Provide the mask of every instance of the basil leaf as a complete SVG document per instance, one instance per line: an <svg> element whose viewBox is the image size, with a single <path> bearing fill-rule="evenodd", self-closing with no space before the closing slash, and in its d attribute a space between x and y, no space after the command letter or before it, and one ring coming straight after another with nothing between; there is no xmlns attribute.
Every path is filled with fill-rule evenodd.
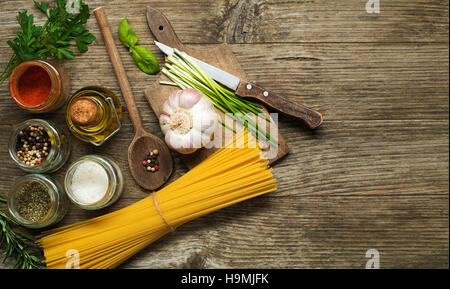
<svg viewBox="0 0 450 289"><path fill-rule="evenodd" d="M125 18L120 22L118 31L120 40L126 47L131 48L135 46L138 40L138 38L128 23L126 18Z"/></svg>
<svg viewBox="0 0 450 289"><path fill-rule="evenodd" d="M158 62L156 58L153 54L147 47L140 45L133 47L130 50L134 61L137 66L144 72L148 74L155 74L160 71L160 67Z"/></svg>

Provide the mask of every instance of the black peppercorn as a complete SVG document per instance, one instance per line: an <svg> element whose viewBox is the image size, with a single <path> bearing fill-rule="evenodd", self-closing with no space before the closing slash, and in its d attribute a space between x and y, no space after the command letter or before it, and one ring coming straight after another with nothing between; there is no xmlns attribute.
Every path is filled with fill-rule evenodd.
<svg viewBox="0 0 450 289"><path fill-rule="evenodd" d="M157 160L159 153L160 152L156 149L153 149L148 153L143 161L143 165L146 170L147 171L154 172L158 170L159 168L159 163Z"/></svg>
<svg viewBox="0 0 450 289"><path fill-rule="evenodd" d="M20 131L17 137L16 146L16 154L20 161L26 165L31 166L39 165L48 155L51 145L50 137L48 133L42 126L36 125L31 125Z"/></svg>

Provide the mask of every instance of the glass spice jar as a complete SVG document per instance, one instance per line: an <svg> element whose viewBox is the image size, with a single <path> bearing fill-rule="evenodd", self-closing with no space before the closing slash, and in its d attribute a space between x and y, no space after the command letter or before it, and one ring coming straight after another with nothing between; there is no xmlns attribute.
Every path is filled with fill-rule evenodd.
<svg viewBox="0 0 450 289"><path fill-rule="evenodd" d="M96 155L87 155L80 158L69 167L66 173L64 184L65 191L71 201L81 208L88 210L95 210L107 207L117 201L122 193L124 184L122 172L117 164L108 157Z"/></svg>
<svg viewBox="0 0 450 289"><path fill-rule="evenodd" d="M10 91L12 97L18 106L33 113L45 113L53 111L59 108L63 104L66 97L70 92L70 79L68 74L59 64L48 61L36 59L23 62L14 69L11 74L9 79Z"/></svg>
<svg viewBox="0 0 450 289"><path fill-rule="evenodd" d="M18 178L8 194L7 200L9 212L16 221L22 225L29 228L43 228L58 223L65 215L68 209L69 202L60 185L49 176L38 174L30 174Z"/></svg>
<svg viewBox="0 0 450 289"><path fill-rule="evenodd" d="M13 128L9 141L9 154L19 168L30 173L43 173L56 171L64 165L70 155L71 147L69 140L63 131L59 130L55 125L47 121L40 119L31 119L23 122Z"/></svg>
<svg viewBox="0 0 450 289"><path fill-rule="evenodd" d="M122 107L119 98L109 89L99 86L89 86L81 89L74 93L72 97L69 99L66 111L66 121L70 131L79 139L83 141L88 142L96 146L100 146L118 132L121 128L122 114Z"/></svg>

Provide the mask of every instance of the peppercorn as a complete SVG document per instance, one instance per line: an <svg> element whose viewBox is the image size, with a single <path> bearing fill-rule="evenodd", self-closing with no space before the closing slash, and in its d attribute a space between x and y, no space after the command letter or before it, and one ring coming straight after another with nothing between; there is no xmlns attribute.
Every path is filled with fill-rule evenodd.
<svg viewBox="0 0 450 289"><path fill-rule="evenodd" d="M38 165L48 156L48 152L51 147L50 137L48 133L42 126L36 125L31 125L20 131L17 137L16 146L16 154L20 161L24 164L28 166L33 166Z"/></svg>
<svg viewBox="0 0 450 289"><path fill-rule="evenodd" d="M148 153L142 163L147 172L148 171L154 172L158 170L159 168L159 163L157 160L159 153L160 152L156 149L153 149Z"/></svg>

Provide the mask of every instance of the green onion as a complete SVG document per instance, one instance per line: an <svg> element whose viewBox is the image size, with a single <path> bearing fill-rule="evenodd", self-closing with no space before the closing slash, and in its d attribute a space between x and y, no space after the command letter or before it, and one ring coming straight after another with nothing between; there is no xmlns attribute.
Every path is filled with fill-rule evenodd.
<svg viewBox="0 0 450 289"><path fill-rule="evenodd" d="M214 104L220 110L244 126L258 138L258 135L262 135L271 145L276 146L280 143L262 128L260 128L258 124L250 115L253 114L259 115L263 113L261 106L250 101L239 97L233 92L220 85L207 74L203 71L201 67L197 65L193 59L185 53L175 49L175 53L171 56L167 56L165 66L161 72L168 77L172 82L162 81L159 84L177 86L182 89L191 88L198 90ZM218 120L221 124L230 129L222 120ZM272 120L265 115L265 120L269 122Z"/></svg>

